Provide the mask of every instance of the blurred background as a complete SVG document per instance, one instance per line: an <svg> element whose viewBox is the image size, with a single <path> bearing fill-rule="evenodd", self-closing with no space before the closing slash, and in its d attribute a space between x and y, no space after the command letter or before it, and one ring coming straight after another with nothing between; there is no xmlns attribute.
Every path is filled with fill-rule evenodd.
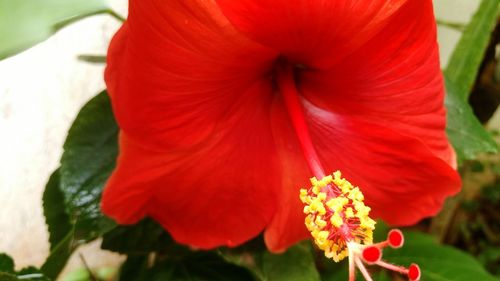
<svg viewBox="0 0 500 281"><path fill-rule="evenodd" d="M57 167L63 151L62 147L69 127L83 105L92 97L105 88L103 77L104 64L94 64L78 60L77 57L84 54L105 55L110 40L121 24L118 20L108 15L97 15L77 22L62 29L47 40L15 56L0 61L0 159L0 207L0 252L5 252L12 256L16 262L16 268L32 265L41 266L49 252L48 235L42 208L42 196L44 187L50 175ZM79 252L84 256L90 267L114 265L118 262L116 255L100 250L98 241L81 248ZM110 0L113 9L124 17L127 12L127 0ZM80 255L76 253L68 265L69 270L82 266Z"/></svg>
<svg viewBox="0 0 500 281"><path fill-rule="evenodd" d="M56 35L28 50L0 62L0 160L0 205L2 209L0 213L0 252L5 252L12 256L16 262L16 268L32 265L38 266L42 264L49 252L48 236L43 215L41 198L44 187L52 171L57 168L62 152L62 146L71 123L84 103L105 87L103 79L104 64L88 63L76 58L80 55L105 55L109 40L120 25L119 21L108 15L98 15L83 20L62 29ZM439 24L438 28L442 67L445 67L452 52L461 35L460 26L468 23L478 6L480 0L435 0L435 11ZM91 267L114 266L121 260L119 256L99 249L99 240L80 249L68 265L66 272L82 266L81 254ZM110 0L113 9L123 16L127 13L127 0ZM490 129L500 129L500 114L496 114L488 124Z"/></svg>

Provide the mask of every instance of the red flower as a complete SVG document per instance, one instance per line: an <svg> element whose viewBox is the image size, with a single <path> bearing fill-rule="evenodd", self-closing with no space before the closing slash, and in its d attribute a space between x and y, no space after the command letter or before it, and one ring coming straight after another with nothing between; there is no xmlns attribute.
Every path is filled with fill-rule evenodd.
<svg viewBox="0 0 500 281"><path fill-rule="evenodd" d="M431 0L383 0L361 1L335 0L131 0L128 19L112 41L109 52L106 79L115 114L121 129L118 165L104 191L102 206L104 213L124 224L134 223L145 216L151 216L164 226L178 242L202 248L211 248L223 245L236 246L263 232L270 251L280 251L310 235L304 226L303 206L298 197L300 187L307 186L311 175L320 178L323 169L329 173L338 169L352 182L361 188L374 216L399 225L412 224L439 211L445 197L456 192L461 184L454 167L454 154L445 135L445 111L443 107L443 87Z"/></svg>

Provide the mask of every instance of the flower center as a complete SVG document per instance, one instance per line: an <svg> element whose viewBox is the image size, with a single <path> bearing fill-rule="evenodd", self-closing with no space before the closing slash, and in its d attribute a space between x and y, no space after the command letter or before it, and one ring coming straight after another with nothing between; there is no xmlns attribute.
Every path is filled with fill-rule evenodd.
<svg viewBox="0 0 500 281"><path fill-rule="evenodd" d="M341 177L341 173L337 171L331 175L326 176L310 136L307 123L304 117L304 113L294 78L294 68L283 59L277 62L277 82L293 125L307 163L314 176L311 180L312 187L307 190L301 189L300 199L306 206L304 210L306 227L311 233L318 247L325 251L326 256L338 262L348 255L348 243L371 244L375 222L368 216L371 209L363 204L364 197L359 188L354 186L349 182Z"/></svg>
<svg viewBox="0 0 500 281"><path fill-rule="evenodd" d="M312 187L307 190L305 189L300 189L300 198L305 205L304 212L306 215L305 223L307 228L311 233L315 241L319 248L325 251L325 256L332 259L337 262L348 256L348 247L349 243L362 244L372 244L373 232L376 222L369 217L370 208L363 203L364 197L358 187L354 187L350 182L342 178L340 171L336 172L319 180L314 177L311 180Z"/></svg>
<svg viewBox="0 0 500 281"><path fill-rule="evenodd" d="M311 180L311 188L300 190L300 199L305 204L304 211L306 215L305 224L318 247L325 252L325 256L337 262L349 256L349 281L355 281L355 272L356 266L367 281L373 281L364 264L375 264L381 267L406 275L410 281L418 281L420 277L420 268L414 263L407 268L391 264L382 260L382 251L384 247L401 248L404 242L403 234L398 230L391 230L386 241L372 245L373 233L375 226L375 221L369 217L370 208L364 205L364 196L359 188L354 186L348 181L342 177L339 170L330 175L326 175L320 161L311 139L301 102L294 78L294 69L290 64L280 60L277 64L277 71L276 80L308 166L314 176Z"/></svg>

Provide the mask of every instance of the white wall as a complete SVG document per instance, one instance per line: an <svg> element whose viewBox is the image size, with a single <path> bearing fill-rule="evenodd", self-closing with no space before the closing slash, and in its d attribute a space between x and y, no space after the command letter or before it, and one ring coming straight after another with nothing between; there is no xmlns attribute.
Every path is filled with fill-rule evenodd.
<svg viewBox="0 0 500 281"><path fill-rule="evenodd" d="M105 54L109 40L121 23L109 16L102 15L83 20L62 30L48 40L20 54L0 62L0 207L0 252L7 252L15 259L17 267L42 264L49 251L48 236L43 216L41 197L44 186L51 172L57 168L62 151L62 146L69 126L84 103L105 87L102 76L104 66L77 61L76 57L81 54ZM113 264L117 258L108 253L96 250L99 245L93 245L83 252L91 266ZM117 0L112 2L118 11L126 12L126 0ZM81 261L77 256L72 263L80 267Z"/></svg>

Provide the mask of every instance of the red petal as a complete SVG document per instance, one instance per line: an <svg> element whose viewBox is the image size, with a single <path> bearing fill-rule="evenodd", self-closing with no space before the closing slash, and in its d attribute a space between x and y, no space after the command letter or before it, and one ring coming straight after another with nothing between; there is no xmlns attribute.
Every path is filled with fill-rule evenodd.
<svg viewBox="0 0 500 281"><path fill-rule="evenodd" d="M458 192L461 183L457 172L443 160L435 156L423 142L418 139L407 136L391 129L353 116L333 114L315 107L311 104L306 104L312 121L311 128L314 141L326 170L341 170L344 176L354 184L359 186L365 195L367 206L372 207L372 215L381 218L390 224L405 225L413 224L425 217L435 215L440 209L445 198Z"/></svg>
<svg viewBox="0 0 500 281"><path fill-rule="evenodd" d="M300 90L312 104L306 101L313 139L326 171L341 170L349 180L361 187L367 197L367 203L373 210L372 214L394 224L408 225L416 222L424 217L433 215L441 208L443 199L459 190L460 180L454 168L454 154L445 135L445 112L443 106L444 93L438 58L434 19L430 1L409 1L396 12L377 35L344 59L337 62L327 71L304 70L298 78ZM271 250L280 251L304 237L303 227L293 222L303 218L301 205L294 200L300 185L307 186L299 163L293 172L286 175L291 184L282 191L290 196L283 195L284 201L266 232L266 241ZM281 129L280 133L274 133L290 139L295 137L293 133ZM300 151L297 145L288 144L291 150ZM287 156L292 161L299 161L300 156Z"/></svg>
<svg viewBox="0 0 500 281"><path fill-rule="evenodd" d="M163 149L187 147L201 143L216 129L218 121L225 118L238 101L239 95L257 80L270 79L269 74L276 53L244 38L235 31L214 5L206 1L189 0L181 1L132 0L130 4L129 18L111 44L106 72L106 80L113 104L114 112L121 128L127 131L128 136L138 142L151 148Z"/></svg>
<svg viewBox="0 0 500 281"><path fill-rule="evenodd" d="M279 191L279 203L278 208L272 220L264 233L265 242L269 250L273 252L283 252L290 246L299 241L310 237L310 234L305 227L304 220L303 205L299 199L299 192L300 188L310 186L309 179L312 176L303 156L302 152L293 128L281 98L277 98L272 109L272 122L273 134L276 146L281 163L281 172L282 182L281 186L276 187Z"/></svg>
<svg viewBox="0 0 500 281"><path fill-rule="evenodd" d="M421 140L440 158L455 166L455 158L445 133L446 121L443 105L444 89L439 62L435 23L430 1L410 1L396 13L381 32L364 46L335 65L329 71L313 72L304 72L300 79L302 91L307 99L316 105L329 111L360 116L368 120L374 121L383 126L389 127L398 132Z"/></svg>
<svg viewBox="0 0 500 281"><path fill-rule="evenodd" d="M122 136L120 159L117 168L107 186L103 198L103 211L121 223L133 223L142 216L149 215L161 223L178 242L202 248L211 248L222 245L235 246L248 240L260 233L269 222L276 209L277 194L273 187L281 184L278 162L269 126L268 112L265 108L257 106L262 100L260 93L269 93L267 82L257 85L241 95L249 98L241 99L250 106L242 107L225 121L216 132L207 139L202 146L196 146L186 150L156 151L142 147L130 140L126 134Z"/></svg>
<svg viewBox="0 0 500 281"><path fill-rule="evenodd" d="M272 99L272 85L269 73L275 53L237 34L220 14L215 6L206 1L184 0L175 1L131 0L129 19L113 41L110 49L106 79L112 99L113 108L122 131L120 159L103 195L102 207L104 212L121 223L133 223L145 215L156 218L179 242L202 248L211 248L222 245L234 246L254 237L268 224L276 208L276 190L272 187L281 185L281 176L269 121L269 109Z"/></svg>
<svg viewBox="0 0 500 281"><path fill-rule="evenodd" d="M390 129L354 116L336 114L320 109L305 101L305 108L307 112L313 141L326 171L340 170L347 179L359 187L365 195L367 206L372 208L372 215L382 219L391 224L408 225L415 223L425 217L433 215L439 211L445 198L457 192L461 184L459 176L453 168L440 158L435 156L423 142ZM266 229L265 238L269 249L276 252L282 251L300 240L308 237L303 222L304 216L302 212L303 207L298 199L299 188L307 186L308 171L304 166L293 131L287 130L285 125L275 120L283 120L280 110L273 110L273 128L282 138L290 140L281 146L280 155L284 165L291 169L284 169L285 180L281 195L281 204L271 223Z"/></svg>
<svg viewBox="0 0 500 281"><path fill-rule="evenodd" d="M408 224L438 211L444 197L455 192L460 184L457 174L446 162L452 161L452 154L445 136L442 83L440 78L430 0L390 1L380 0L349 5L344 1L296 1L295 5L282 1L219 0L226 16L252 38L276 50L271 50L241 36L233 29L211 1L193 0L131 0L129 19L111 44L106 78L116 116L123 131L120 160L103 196L103 211L123 223L131 223L146 215L154 216L180 242L204 248L226 245L235 246L256 235L267 225L265 237L270 250L280 251L306 236L298 189L307 183L308 174L296 138L280 102L276 100L272 111L272 126L269 121L273 95L270 72L278 51L309 67L332 67L327 72L305 71L298 78L304 97L316 146L328 171L339 169L364 191L374 214L394 223Z"/></svg>
<svg viewBox="0 0 500 281"><path fill-rule="evenodd" d="M335 61L356 49L376 34L386 23L387 19L403 5L408 0L382 0L360 1L329 0L216 0L224 14L237 28L251 38L284 54L292 61L312 67L323 68L331 65Z"/></svg>

